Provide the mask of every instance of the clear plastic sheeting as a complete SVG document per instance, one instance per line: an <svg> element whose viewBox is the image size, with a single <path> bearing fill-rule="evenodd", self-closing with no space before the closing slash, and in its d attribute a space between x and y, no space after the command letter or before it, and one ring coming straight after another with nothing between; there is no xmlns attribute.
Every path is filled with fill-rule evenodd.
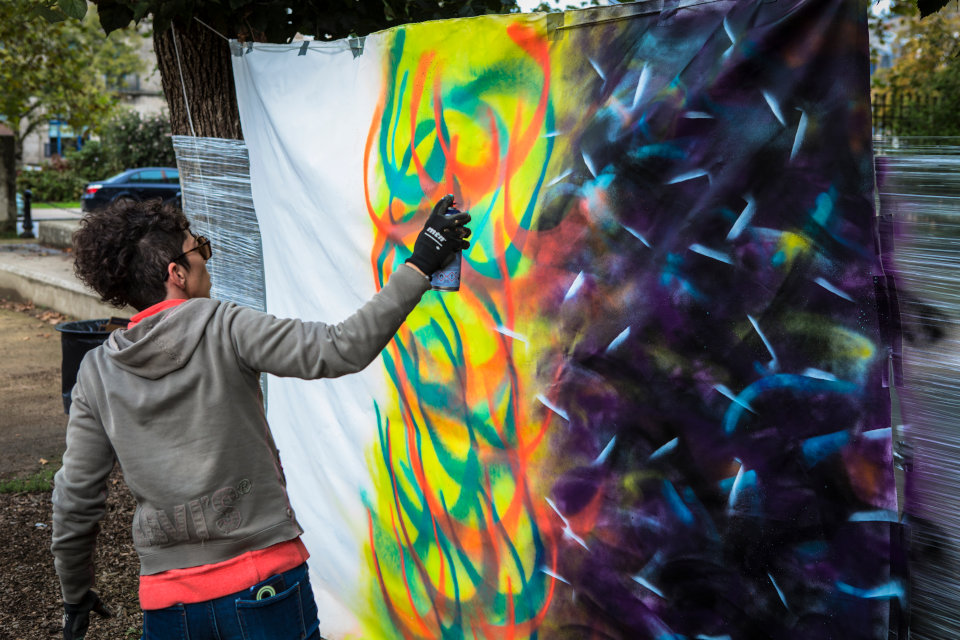
<svg viewBox="0 0 960 640"><path fill-rule="evenodd" d="M911 639L960 638L960 433L960 303L960 138L880 140L875 148L882 234L885 229L886 268L895 275L902 337L902 378L897 388L902 425L897 425L899 464L904 473L904 512L910 527Z"/></svg>
<svg viewBox="0 0 960 640"><path fill-rule="evenodd" d="M212 282L211 296L260 310L265 310L265 287L260 233L252 198L247 147L243 141L214 138L174 136L173 140L181 180L183 207L194 229L211 240L215 254L208 264Z"/></svg>

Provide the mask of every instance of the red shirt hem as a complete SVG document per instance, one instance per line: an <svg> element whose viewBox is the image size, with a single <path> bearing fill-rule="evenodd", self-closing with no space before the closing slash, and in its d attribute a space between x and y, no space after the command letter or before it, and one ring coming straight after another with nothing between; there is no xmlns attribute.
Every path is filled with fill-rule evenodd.
<svg viewBox="0 0 960 640"><path fill-rule="evenodd" d="M231 594L250 587L272 576L297 567L309 558L309 554L299 537L273 545L265 549L251 551L222 562L194 567L170 570L140 577L139 592L140 605L143 610L161 609L178 604L188 604L202 602Z"/></svg>

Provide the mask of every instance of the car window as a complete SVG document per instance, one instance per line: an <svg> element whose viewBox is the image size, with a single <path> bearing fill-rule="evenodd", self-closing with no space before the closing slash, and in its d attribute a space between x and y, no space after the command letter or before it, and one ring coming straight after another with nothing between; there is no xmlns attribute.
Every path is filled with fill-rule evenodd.
<svg viewBox="0 0 960 640"><path fill-rule="evenodd" d="M179 176L177 170L163 170L164 179L162 180L166 183L171 184L179 184Z"/></svg>
<svg viewBox="0 0 960 640"><path fill-rule="evenodd" d="M144 170L139 172L139 178L136 182L147 183L161 183L165 182L164 177L164 171L157 169L155 170Z"/></svg>
<svg viewBox="0 0 960 640"><path fill-rule="evenodd" d="M133 183L140 182L140 172L135 172L127 174L126 178L121 179L121 182L126 183Z"/></svg>
<svg viewBox="0 0 960 640"><path fill-rule="evenodd" d="M109 178L102 182L109 183L118 182L122 180L127 174L126 170Z"/></svg>

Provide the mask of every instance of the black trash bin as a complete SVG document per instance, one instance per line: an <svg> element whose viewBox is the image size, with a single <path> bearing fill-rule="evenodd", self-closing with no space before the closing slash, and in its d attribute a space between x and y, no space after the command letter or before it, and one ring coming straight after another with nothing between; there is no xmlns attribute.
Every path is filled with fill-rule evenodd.
<svg viewBox="0 0 960 640"><path fill-rule="evenodd" d="M69 414L71 403L71 392L75 383L80 364L85 354L92 349L102 344L117 325L110 319L93 319L60 323L54 328L61 333L62 363L62 395L65 413Z"/></svg>

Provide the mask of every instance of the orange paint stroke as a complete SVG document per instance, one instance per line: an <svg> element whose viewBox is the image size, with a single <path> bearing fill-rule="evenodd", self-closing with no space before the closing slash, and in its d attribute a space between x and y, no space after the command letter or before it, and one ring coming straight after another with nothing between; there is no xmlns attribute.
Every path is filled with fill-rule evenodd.
<svg viewBox="0 0 960 640"><path fill-rule="evenodd" d="M407 601L422 636L428 638L435 636L428 627L422 617L419 613L413 601L412 593L407 576L404 557L404 548L400 540L399 534L397 529L396 518L391 511L391 522L397 547L397 551L400 561L400 571L407 594Z"/></svg>
<svg viewBox="0 0 960 640"><path fill-rule="evenodd" d="M434 75L434 90L433 110L434 123L440 145L445 158L445 178L449 187L448 192L452 192L452 180L455 179L462 191L463 201L472 202L482 199L483 195L494 190L499 176L500 147L499 134L493 109L487 108L490 130L490 145L489 160L475 165L468 165L459 161L455 144L456 136L451 139L449 147L440 132L443 130L444 121L443 117L444 109L442 99L442 76L439 72Z"/></svg>
<svg viewBox="0 0 960 640"><path fill-rule="evenodd" d="M417 117L431 65L436 57L436 51L431 51L424 54L419 60L412 85L410 105L410 144L412 159L421 183L421 188L427 200L435 199L438 185L427 173L416 149L416 139ZM440 138L439 130L435 133Z"/></svg>
<svg viewBox="0 0 960 640"><path fill-rule="evenodd" d="M414 636L408 631L406 625L402 626L398 623L404 621L399 619L403 616L396 608L386 588L386 584L382 572L377 551L374 536L372 514L368 508L367 512L368 518L368 534L375 567L382 594L395 625L399 628L405 639L412 640Z"/></svg>

